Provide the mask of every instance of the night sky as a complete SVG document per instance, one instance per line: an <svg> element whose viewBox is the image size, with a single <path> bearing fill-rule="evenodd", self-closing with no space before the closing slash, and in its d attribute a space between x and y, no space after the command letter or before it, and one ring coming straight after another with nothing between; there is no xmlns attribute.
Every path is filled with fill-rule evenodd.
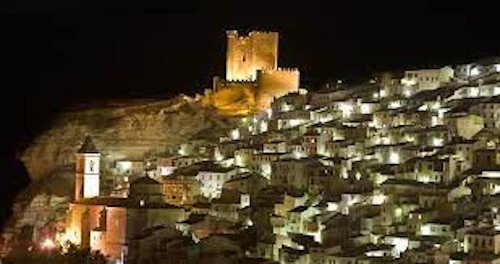
<svg viewBox="0 0 500 264"><path fill-rule="evenodd" d="M497 7L493 1L469 1L464 3L457 1L358 1L350 0L334 1L194 1L133 1L129 0L101 1L56 1L23 0L1 5L2 64L9 68L4 74L3 99L14 106L3 105L4 121L8 119L8 136L4 137L7 154L7 178L13 177L14 149L21 149L46 127L50 125L51 118L66 107L74 104L109 98L171 96L181 92L191 95L209 87L213 74L224 74L225 29L252 30L276 30L280 32L280 66L298 67L301 71L302 87L315 88L329 78L353 80L368 78L372 72L464 62L490 55L500 55L500 36Z"/></svg>

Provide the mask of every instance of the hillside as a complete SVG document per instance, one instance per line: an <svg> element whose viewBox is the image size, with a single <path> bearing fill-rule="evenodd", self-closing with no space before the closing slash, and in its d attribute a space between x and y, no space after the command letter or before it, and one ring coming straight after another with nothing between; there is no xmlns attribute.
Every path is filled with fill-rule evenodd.
<svg viewBox="0 0 500 264"><path fill-rule="evenodd" d="M22 154L21 159L26 166L30 176L35 182L46 177L70 176L73 174L74 154L86 133L91 134L96 145L108 161L123 159L142 159L145 155L165 152L170 147L189 140L196 135L203 134L209 137L228 126L230 120L220 116L211 109L202 106L189 97L182 95L169 100L133 100L96 106L86 106L60 114L55 120L51 128L39 136ZM204 131L209 131L212 133L199 133Z"/></svg>

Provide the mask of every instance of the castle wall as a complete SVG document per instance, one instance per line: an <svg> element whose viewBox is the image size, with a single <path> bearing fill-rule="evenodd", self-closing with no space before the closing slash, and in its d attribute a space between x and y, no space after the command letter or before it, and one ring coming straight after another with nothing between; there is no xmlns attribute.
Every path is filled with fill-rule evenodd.
<svg viewBox="0 0 500 264"><path fill-rule="evenodd" d="M240 36L236 30L232 31L227 31L226 80L216 77L214 79L213 86L213 90L206 90L205 95L202 99L202 103L212 106L219 110L221 113L229 115L245 115L268 108L275 97L280 97L291 92L298 92L300 77L298 69L278 68L278 54L279 34L276 32L268 32L252 31L246 36Z"/></svg>
<svg viewBox="0 0 500 264"><path fill-rule="evenodd" d="M264 109L270 107L271 103L275 97L280 97L285 95L291 92L298 92L300 84L300 73L297 69L291 68L279 68L275 70L264 70L258 71L257 76L257 88L255 98L257 105L258 109Z"/></svg>
<svg viewBox="0 0 500 264"><path fill-rule="evenodd" d="M254 94L255 86L254 82L248 81L229 82L215 78L214 81L214 93L210 94L210 99L211 105L215 107L223 112L237 114L245 114L252 110L255 102L254 98Z"/></svg>
<svg viewBox="0 0 500 264"><path fill-rule="evenodd" d="M272 69L276 69L278 66L278 50L279 36L277 32L251 32L250 35L252 39L252 48L253 80L257 79L256 78L256 74L257 70Z"/></svg>
<svg viewBox="0 0 500 264"><path fill-rule="evenodd" d="M278 47L279 37L277 32L262 32L254 31L250 32L248 36L240 36L237 31L227 31L227 43L226 66L226 79L230 81L237 80L255 80L257 70L264 69L275 69L277 66Z"/></svg>

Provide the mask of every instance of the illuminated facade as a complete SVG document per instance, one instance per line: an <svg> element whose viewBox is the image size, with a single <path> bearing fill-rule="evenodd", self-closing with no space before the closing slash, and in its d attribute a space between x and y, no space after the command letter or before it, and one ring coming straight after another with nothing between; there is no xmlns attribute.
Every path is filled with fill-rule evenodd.
<svg viewBox="0 0 500 264"><path fill-rule="evenodd" d="M486 228L476 228L478 229L473 229L466 232L464 236L464 251L467 253L475 253L473 252L500 254L500 232L497 230Z"/></svg>
<svg viewBox="0 0 500 264"><path fill-rule="evenodd" d="M284 68L278 67L278 50L279 36L277 32L270 32L252 31L246 36L240 35L236 30L229 30L227 34L226 75L226 79L222 79L218 76L214 77L212 90L207 90L202 101L206 104L213 106L225 114L232 115L244 115L262 110L268 108L273 100L290 92L298 92L300 83L300 72L294 68Z"/></svg>
<svg viewBox="0 0 500 264"><path fill-rule="evenodd" d="M125 160L116 163L116 174L127 175L154 168L161 183L147 176L129 181L121 197L107 196L100 184L100 156L90 138L86 138L76 157L76 174L74 201L68 206L66 231L57 240L71 242L94 251L99 250L111 260L137 263L244 263L243 258L255 258L255 262L310 263L496 263L467 261L490 256L500 257L500 145L498 88L500 84L500 72L489 72L483 86L479 80L470 83L454 78L449 68L410 71L401 79L373 80L361 85L338 85L319 92L290 91L289 87L298 87L298 73L277 68L277 33L252 32L246 37L231 31L228 36L227 80L214 78L214 92L208 97L216 108L236 114L249 113L265 105L265 110L243 118L228 118L221 128L207 131L215 136L204 140L188 138L181 145L171 146L163 153L150 154L133 162ZM15 228L29 231L29 225L40 227L51 209L43 197L34 199ZM37 232L33 236L41 248L55 247L51 240Z"/></svg>
<svg viewBox="0 0 500 264"><path fill-rule="evenodd" d="M99 154L88 136L78 152L77 157L75 193L74 201L69 205L69 209L66 215L66 231L58 236L58 242L62 245L69 241L81 247L95 251L99 251L110 260L116 263L122 263L129 252L127 246L129 239L138 235L145 229L160 225L169 226L185 219L185 213L183 209L165 202L165 198L163 194L163 185L147 176L141 177L131 182L128 197L119 197L103 196L99 191Z"/></svg>
<svg viewBox="0 0 500 264"><path fill-rule="evenodd" d="M85 139L85 140L80 149L76 155L76 159L75 198L76 201L80 200L83 198L89 198L96 197L100 195L100 154L95 147L89 135Z"/></svg>
<svg viewBox="0 0 500 264"><path fill-rule="evenodd" d="M220 196L222 192L222 188L224 183L229 180L235 175L236 175L238 170L235 168L224 168L215 166L210 168L209 167L199 171L197 175L196 174L196 179L201 183L200 190L202 195L210 199L221 197Z"/></svg>
<svg viewBox="0 0 500 264"><path fill-rule="evenodd" d="M226 78L228 81L247 80L255 81L257 77L256 75L258 70L267 69L276 69L278 64L278 48L279 36L277 32L265 32L253 31L248 34L248 36L240 36L236 30L230 30L226 32L227 36L226 72Z"/></svg>
<svg viewBox="0 0 500 264"><path fill-rule="evenodd" d="M401 82L404 85L409 86L416 85L419 90L430 90L435 89L446 83L450 82L454 75L454 70L449 66L438 69L424 69L409 71L405 71L405 75Z"/></svg>
<svg viewBox="0 0 500 264"><path fill-rule="evenodd" d="M200 190L200 183L194 176L172 175L174 176L165 177L162 182L164 190L165 198L167 202L175 205L188 205L196 203L196 198L201 195Z"/></svg>

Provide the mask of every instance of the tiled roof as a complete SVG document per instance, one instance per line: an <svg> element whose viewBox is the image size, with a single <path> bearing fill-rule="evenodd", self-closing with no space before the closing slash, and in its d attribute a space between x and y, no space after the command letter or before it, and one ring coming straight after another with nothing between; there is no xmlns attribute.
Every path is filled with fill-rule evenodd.
<svg viewBox="0 0 500 264"><path fill-rule="evenodd" d="M147 176L143 176L131 182L131 185L157 185L161 184L161 183Z"/></svg>
<svg viewBox="0 0 500 264"><path fill-rule="evenodd" d="M93 198L90 198L79 201L73 204L91 205L111 207L135 208L141 208L148 209L153 208L176 209L182 209L179 207L171 204L165 203L146 203L142 205L137 201L133 199L128 198L110 197L97 197Z"/></svg>
<svg viewBox="0 0 500 264"><path fill-rule="evenodd" d="M78 153L99 153L99 152L96 148L92 141L91 137L88 135L87 134L83 143L78 151Z"/></svg>

